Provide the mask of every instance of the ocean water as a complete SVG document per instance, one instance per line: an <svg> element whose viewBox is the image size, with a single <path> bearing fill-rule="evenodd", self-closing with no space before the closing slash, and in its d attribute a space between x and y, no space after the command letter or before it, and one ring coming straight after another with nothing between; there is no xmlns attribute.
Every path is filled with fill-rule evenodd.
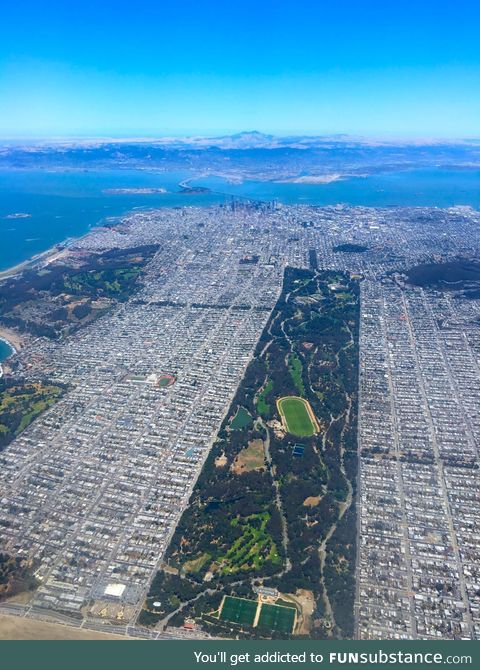
<svg viewBox="0 0 480 670"><path fill-rule="evenodd" d="M2 339L0 339L0 363L10 356L13 352L13 349Z"/></svg>
<svg viewBox="0 0 480 670"><path fill-rule="evenodd" d="M141 170L23 171L0 171L0 270L19 263L67 238L80 236L107 217L117 216L136 207L152 207L193 205L204 206L225 202L227 194L269 200L275 199L286 204L332 205L341 203L353 205L376 206L435 206L470 205L480 209L480 170L449 171L437 169L407 172L399 172L359 178L351 178L328 184L280 184L272 182L247 181L241 184L232 184L218 177L200 178L190 183L211 188L213 193L192 194L188 195L179 193L178 183L187 177L193 177L191 173L158 173ZM164 194L114 194L104 192L110 188L165 188L168 192ZM15 213L29 214L28 218L10 218Z"/></svg>
<svg viewBox="0 0 480 670"><path fill-rule="evenodd" d="M70 237L79 237L107 217L118 216L136 207L152 207L192 205L210 205L222 201L221 196L210 194L185 195L179 192L178 182L192 175L185 173L158 173L124 170L50 172L45 170L33 171L0 171L0 270L8 268L33 256ZM140 194L120 194L104 193L110 188L166 188L168 193ZM13 214L29 214L28 218L11 218Z"/></svg>
<svg viewBox="0 0 480 670"><path fill-rule="evenodd" d="M218 177L213 177L196 180L192 183L236 195L268 200L274 199L285 204L328 205L345 204L378 207L401 206L427 206L448 207L456 205L469 205L475 208L480 208L480 170L451 170L431 169L429 170L402 171L362 177L353 177L326 184L303 184L247 181L240 184L232 184Z"/></svg>

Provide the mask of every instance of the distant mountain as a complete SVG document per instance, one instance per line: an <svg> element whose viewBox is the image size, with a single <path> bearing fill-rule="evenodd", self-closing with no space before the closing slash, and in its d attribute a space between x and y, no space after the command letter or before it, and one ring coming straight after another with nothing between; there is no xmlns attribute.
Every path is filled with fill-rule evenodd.
<svg viewBox="0 0 480 670"><path fill-rule="evenodd" d="M142 146L163 147L170 149L185 149L216 148L224 150L273 149L293 148L298 149L320 149L376 148L392 148L396 147L404 149L419 147L433 148L438 147L479 147L480 138L451 139L427 138L375 138L350 135L346 134L277 136L260 132L256 130L250 130L229 135L213 136L178 136L115 138L53 138L49 140L0 140L0 155L19 149L33 153L50 149L58 152L62 150L66 151L77 148L91 149L106 147Z"/></svg>
<svg viewBox="0 0 480 670"><path fill-rule="evenodd" d="M318 135L320 136L304 135L277 136L253 130L240 132L235 134L212 137L159 138L152 143L179 148L217 147L224 150L237 149L277 149L284 148L307 149L323 148L398 147L416 147L423 146L428 147L443 146L476 145L480 144L480 139L456 139L450 140L434 138L368 138L344 134Z"/></svg>
<svg viewBox="0 0 480 670"><path fill-rule="evenodd" d="M262 147L267 148L281 146L282 142L281 138L278 138L273 135L263 133L256 131L245 131L229 136L225 136L216 138L212 138L212 144L227 149L235 148L238 149L245 149Z"/></svg>
<svg viewBox="0 0 480 670"><path fill-rule="evenodd" d="M328 183L346 176L359 176L423 168L434 169L480 169L480 144L478 140L446 140L430 139L404 140L363 138L341 134L319 136L295 135L281 137L252 130L234 134L212 137L196 136L192 137L59 139L18 142L0 142L0 168L27 169L99 169L108 168L155 169L166 171L189 171L193 173L216 174L238 181L244 179L271 180L299 183Z"/></svg>

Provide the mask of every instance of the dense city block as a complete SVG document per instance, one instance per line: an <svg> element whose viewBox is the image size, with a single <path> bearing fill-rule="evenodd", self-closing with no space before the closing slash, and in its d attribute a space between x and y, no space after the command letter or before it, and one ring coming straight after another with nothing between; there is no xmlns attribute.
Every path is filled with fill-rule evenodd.
<svg viewBox="0 0 480 670"><path fill-rule="evenodd" d="M309 207L236 200L223 206L134 211L115 225L95 228L54 255L38 260L0 283L0 334L10 331L22 340L15 354L4 362L0 401L0 489L0 549L4 597L0 611L144 637L246 637L473 638L480 637L480 514L478 464L480 436L480 343L479 214L471 209Z"/></svg>

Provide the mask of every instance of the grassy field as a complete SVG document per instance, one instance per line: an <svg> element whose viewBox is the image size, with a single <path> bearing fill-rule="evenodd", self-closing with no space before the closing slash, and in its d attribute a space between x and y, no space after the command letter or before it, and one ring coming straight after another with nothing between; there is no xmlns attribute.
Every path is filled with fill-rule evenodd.
<svg viewBox="0 0 480 670"><path fill-rule="evenodd" d="M220 619L236 623L252 626L254 621L257 608L257 603L256 601L233 597L229 596L225 596L220 614Z"/></svg>
<svg viewBox="0 0 480 670"><path fill-rule="evenodd" d="M258 394L256 401L256 407L258 412L263 416L270 419L271 410L271 406L266 401L266 396L270 393L273 388L273 382L270 380L268 380L263 389Z"/></svg>
<svg viewBox="0 0 480 670"><path fill-rule="evenodd" d="M120 295L129 289L131 285L141 273L141 268L137 266L132 267L81 272L65 277L64 282L64 290L71 293L78 294L94 294L95 296L102 295L114 297Z"/></svg>
<svg viewBox="0 0 480 670"><path fill-rule="evenodd" d="M300 437L310 437L318 432L318 428L315 424L313 419L309 411L309 404L301 398L293 396L288 396L277 400L278 410L284 422L287 431L293 435Z"/></svg>
<svg viewBox="0 0 480 670"><path fill-rule="evenodd" d="M12 385L0 392L0 448L5 445L24 430L35 418L61 398L63 391L59 386L36 383L20 383Z"/></svg>
<svg viewBox="0 0 480 670"><path fill-rule="evenodd" d="M176 381L174 375L164 374L159 377L158 381L158 385L161 387L167 387L172 385Z"/></svg>
<svg viewBox="0 0 480 670"><path fill-rule="evenodd" d="M195 574L204 566L211 557L210 553L205 553L196 559L185 562L183 566L183 571L186 572Z"/></svg>
<svg viewBox="0 0 480 670"><path fill-rule="evenodd" d="M277 631L292 634L296 620L296 608L289 606L281 606L274 604L262 603L257 624L259 629L270 632ZM255 621L258 604L258 601L230 596L225 596L221 608L220 615L220 619L231 622L243 625L253 626Z"/></svg>
<svg viewBox="0 0 480 670"><path fill-rule="evenodd" d="M263 603L258 622L257 627L271 631L278 631L290 634L293 632L296 616L296 612L295 608Z"/></svg>
<svg viewBox="0 0 480 670"><path fill-rule="evenodd" d="M291 353L289 357L289 371L291 375L294 382L296 388L302 397L306 395L304 384L302 377L302 363L299 357L296 353Z"/></svg>
<svg viewBox="0 0 480 670"><path fill-rule="evenodd" d="M259 569L264 562L268 560L277 563L281 563L277 548L266 528L270 517L268 511L261 514L253 514L244 518L234 518L231 522L231 526L237 526L242 530L242 534L230 547L225 555L217 559L217 563L221 566L221 574L235 573L240 570Z"/></svg>

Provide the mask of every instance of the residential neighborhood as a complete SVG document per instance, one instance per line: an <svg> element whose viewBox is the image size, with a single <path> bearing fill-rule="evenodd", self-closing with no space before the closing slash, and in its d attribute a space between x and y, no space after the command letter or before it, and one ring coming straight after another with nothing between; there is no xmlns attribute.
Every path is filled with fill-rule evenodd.
<svg viewBox="0 0 480 670"><path fill-rule="evenodd" d="M31 380L46 379L66 387L66 393L1 452L0 490L1 549L30 560L38 585L27 604L15 608L19 615L57 615L93 627L134 626L149 588L223 420L281 292L285 267L345 272L360 284L357 530L355 622L358 639L471 639L480 637L480 513L478 455L480 440L480 299L466 286L453 290L441 283L416 284L408 274L412 267L478 258L480 215L472 209L313 207L234 200L224 206L141 210L126 215L118 225L97 228L70 244L69 254L97 254L106 250L158 245L158 251L146 265L139 290L108 313L68 337L59 340L31 336L8 363L15 373Z"/></svg>

